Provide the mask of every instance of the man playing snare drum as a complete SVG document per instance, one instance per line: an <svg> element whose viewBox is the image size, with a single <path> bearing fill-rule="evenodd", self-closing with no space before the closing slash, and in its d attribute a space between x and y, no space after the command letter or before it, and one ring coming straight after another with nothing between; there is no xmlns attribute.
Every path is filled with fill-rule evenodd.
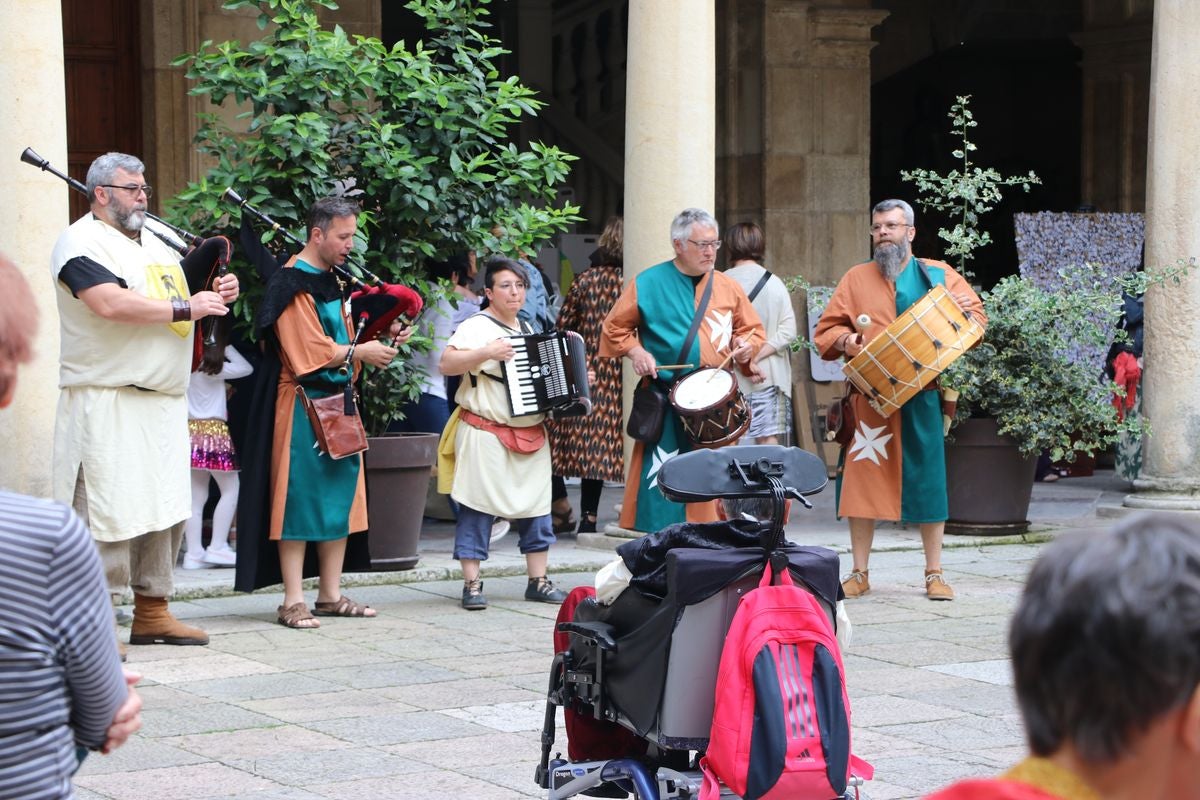
<svg viewBox="0 0 1200 800"><path fill-rule="evenodd" d="M857 423L852 440L843 449L838 463L837 496L839 517L848 517L854 566L842 585L847 598L859 597L869 592L868 567L876 520L898 520L919 525L925 556L925 591L930 600L952 600L955 594L942 576L941 549L948 508L941 404L938 391L920 391L890 418L879 415L862 394L854 393L853 406ZM987 322L980 299L967 282L946 263L915 259L910 248L915 234L913 208L903 200L883 200L872 209L873 261L852 267L840 281L815 330L814 341L824 360L852 357L936 284L944 285L957 304L983 326Z"/></svg>
<svg viewBox="0 0 1200 800"><path fill-rule="evenodd" d="M703 209L685 209L673 220L670 233L675 258L643 270L629 283L603 323L599 354L604 357L629 357L636 375L659 381L664 390L694 368L728 364L729 358L752 379L762 380L761 371L752 359L765 341L764 327L743 289L735 280L713 270L720 243L716 220ZM711 502L682 505L665 500L654 479L661 463L671 456L693 449L678 415L668 407L658 443L636 442L630 462L619 525L628 529L651 532L686 519L693 522L717 521L716 510ZM705 311L682 359L680 355L709 283L712 288Z"/></svg>

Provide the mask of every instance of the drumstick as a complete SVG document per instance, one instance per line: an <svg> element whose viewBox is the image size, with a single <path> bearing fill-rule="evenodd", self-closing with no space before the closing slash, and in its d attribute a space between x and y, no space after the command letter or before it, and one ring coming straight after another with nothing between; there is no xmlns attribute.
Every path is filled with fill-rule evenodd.
<svg viewBox="0 0 1200 800"><path fill-rule="evenodd" d="M692 368L695 366L690 363L684 364L657 365L656 370L665 370L688 369Z"/></svg>
<svg viewBox="0 0 1200 800"><path fill-rule="evenodd" d="M719 371L725 370L734 357L732 351L724 360L707 378L706 383L711 381Z"/></svg>
<svg viewBox="0 0 1200 800"><path fill-rule="evenodd" d="M871 319L869 315L865 313L861 313L856 319L855 322L858 332L855 338L855 343L861 346L864 342L864 337L862 331L871 324Z"/></svg>

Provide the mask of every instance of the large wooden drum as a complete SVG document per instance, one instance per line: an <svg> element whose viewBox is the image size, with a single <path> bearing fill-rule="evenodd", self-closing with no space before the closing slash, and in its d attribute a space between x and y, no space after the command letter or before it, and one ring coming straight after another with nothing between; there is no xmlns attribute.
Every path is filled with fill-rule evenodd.
<svg viewBox="0 0 1200 800"><path fill-rule="evenodd" d="M869 400L873 408L887 418L932 381L982 337L984 329L977 320L964 314L944 286L938 285L899 316L844 366L845 375Z"/></svg>

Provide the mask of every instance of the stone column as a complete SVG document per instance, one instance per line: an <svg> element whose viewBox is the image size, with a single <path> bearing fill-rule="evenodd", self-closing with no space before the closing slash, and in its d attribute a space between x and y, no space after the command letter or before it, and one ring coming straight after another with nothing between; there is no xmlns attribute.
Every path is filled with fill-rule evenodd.
<svg viewBox="0 0 1200 800"><path fill-rule="evenodd" d="M673 257L669 228L675 214L687 207L701 207L714 214L715 144L715 17L713 0L630 0L626 87L624 277L628 283L643 269ZM626 415L636 377L625 358L624 386ZM626 439L626 462L633 442Z"/></svg>
<svg viewBox="0 0 1200 800"><path fill-rule="evenodd" d="M869 257L870 160L871 32L888 14L885 10L866 8L854 0L722 0L725 43L721 73L725 114L720 127L721 212L727 224L752 219L764 225L767 257L772 271L784 275L802 274L815 285L833 285L848 267Z"/></svg>
<svg viewBox="0 0 1200 800"><path fill-rule="evenodd" d="M57 314L48 261L57 235L69 223L68 188L62 181L17 160L19 155L28 145L65 173L67 160L64 59L60 0L25 0L0 4L0 86L7 87L6 119L0 127L0 184L5 187L9 218L8 233L0 249L24 271L36 298L40 320L35 346L35 361L20 369L16 403L0 413L0 437L6 453L0 460L0 487L40 496L49 496L54 417L58 393L58 341Z"/></svg>
<svg viewBox="0 0 1200 800"><path fill-rule="evenodd" d="M190 179L199 174L200 160L193 141L197 128L196 114L204 109L208 99L189 96L190 83L185 76L186 67L173 67L170 62L184 52L195 52L199 43L200 9L196 0L155 0L141 6L143 113L143 152L140 156L146 165L146 177L156 188L156 206L161 210L164 203L184 189Z"/></svg>
<svg viewBox="0 0 1200 800"><path fill-rule="evenodd" d="M1146 264L1151 267L1169 265L1182 258L1200 257L1200 176L1194 168L1200 158L1200 139L1195 134L1196 119L1200 119L1200 99L1194 89L1200 81L1200 60L1195 59L1195 42L1200 41L1200 18L1189 0L1156 0L1153 25L1147 190ZM1200 510L1200 411L1195 404L1200 388L1200 277L1194 270L1180 286L1153 287L1146 296L1144 411L1154 430L1145 442L1143 474L1124 504L1132 507Z"/></svg>
<svg viewBox="0 0 1200 800"><path fill-rule="evenodd" d="M715 139L715 36L713 0L631 0L629 7L625 157L625 230L624 257L626 281L631 280L642 269L672 257L669 228L673 216L686 207L700 207L714 213Z"/></svg>

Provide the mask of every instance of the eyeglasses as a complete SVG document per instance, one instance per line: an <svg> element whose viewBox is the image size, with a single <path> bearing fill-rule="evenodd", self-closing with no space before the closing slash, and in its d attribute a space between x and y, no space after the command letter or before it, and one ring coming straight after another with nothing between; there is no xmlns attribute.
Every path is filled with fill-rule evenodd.
<svg viewBox="0 0 1200 800"><path fill-rule="evenodd" d="M890 233L898 229L911 227L909 224L889 222L887 223L878 223L871 225L870 230L871 234L876 234L882 231Z"/></svg>
<svg viewBox="0 0 1200 800"><path fill-rule="evenodd" d="M697 241L688 239L687 241L693 245L699 250L703 251L709 249L711 249L715 251L720 249L722 245L722 240L702 241Z"/></svg>
<svg viewBox="0 0 1200 800"><path fill-rule="evenodd" d="M503 282L505 283L496 284L491 288L494 290L510 291L519 289L520 290L527 290L527 284L520 282Z"/></svg>
<svg viewBox="0 0 1200 800"><path fill-rule="evenodd" d="M106 188L119 189L130 192L135 196L140 192L144 192L148 200L153 195L153 187L149 185L140 185L132 184L130 185L100 185Z"/></svg>

